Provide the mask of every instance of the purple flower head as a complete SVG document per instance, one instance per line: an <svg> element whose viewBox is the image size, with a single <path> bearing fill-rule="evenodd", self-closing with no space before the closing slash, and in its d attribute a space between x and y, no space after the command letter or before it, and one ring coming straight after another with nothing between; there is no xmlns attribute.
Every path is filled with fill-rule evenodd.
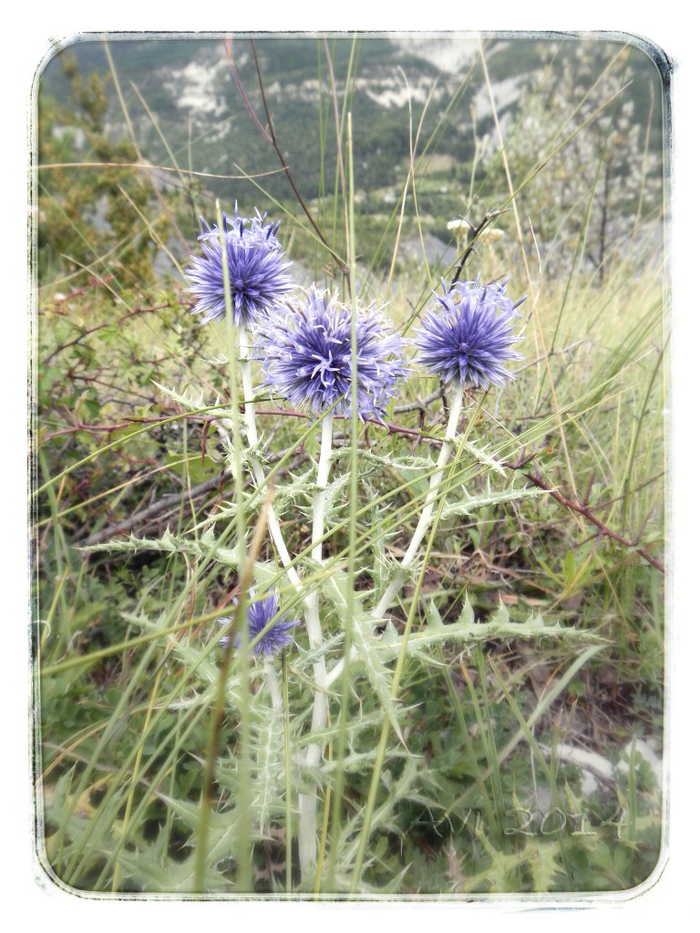
<svg viewBox="0 0 700 933"><path fill-rule="evenodd" d="M351 335L352 311L328 292L311 289L302 304L286 308L278 306L277 313L257 322L254 334L255 355L261 362L265 378L264 384L294 404L307 407L317 414L332 408L336 414L351 415ZM357 311L357 374L358 412L363 419L374 413L382 414L405 373L401 338L393 331L378 310L372 307Z"/></svg>
<svg viewBox="0 0 700 933"><path fill-rule="evenodd" d="M444 283L445 298L436 295L437 303L425 315L414 341L418 351L416 360L447 384L459 384L486 389L492 384L499 385L514 377L504 366L507 361L523 358L512 347L521 338L513 334L514 319L520 317L516 310L526 297L514 303L505 293L506 282L481 286L478 279L473 282L457 282L448 288Z"/></svg>
<svg viewBox="0 0 700 933"><path fill-rule="evenodd" d="M299 624L299 620L289 621L283 616L275 623L251 649L253 654L268 657L278 653L285 647L293 642L292 638L287 632ZM262 600L251 602L248 607L248 626L249 640L251 641L263 631L279 610L279 596L276 592ZM229 642L229 635L224 635L220 640L220 644L225 648ZM231 617L218 620L222 627L231 623ZM236 635L234 639L234 645L240 649L240 636ZM236 606L238 601L234 598L232 602Z"/></svg>
<svg viewBox="0 0 700 933"><path fill-rule="evenodd" d="M235 234L240 238L252 242L257 240L271 249L281 249L281 245L276 236L280 224L266 223L267 213L260 214L259 210L255 207L255 216L251 218L239 217L237 201L234 208L234 218L232 222L226 214L222 213L223 224L226 235ZM205 219L200 216L203 232L197 236L199 241L214 239L219 239L220 234L216 224L209 225Z"/></svg>
<svg viewBox="0 0 700 933"><path fill-rule="evenodd" d="M266 222L266 215L258 212L252 219L240 217L236 208L233 221L223 215L223 248L221 240L221 232L214 223L211 227L201 218L204 231L198 238L204 255L192 258L186 275L190 283L189 292L197 299L192 314L204 314L202 324L226 319L223 254L225 248L234 323L247 324L268 312L277 301L287 293L293 285L287 271L290 264L283 261L283 253L276 235L278 226Z"/></svg>

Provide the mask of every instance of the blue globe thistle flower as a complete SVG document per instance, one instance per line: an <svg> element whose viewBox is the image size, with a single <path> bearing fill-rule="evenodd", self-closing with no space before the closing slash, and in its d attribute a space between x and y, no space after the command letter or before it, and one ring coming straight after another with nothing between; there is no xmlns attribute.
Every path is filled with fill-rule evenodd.
<svg viewBox="0 0 700 933"><path fill-rule="evenodd" d="M492 384L499 385L514 377L505 367L505 362L523 358L512 347L521 338L513 334L514 318L520 317L516 310L527 296L514 303L505 293L506 281L480 287L478 278L473 282L456 282L448 288L444 282L445 298L436 295L437 303L434 308L426 313L414 341L418 349L416 360L447 384L458 384L486 389Z"/></svg>
<svg viewBox="0 0 700 933"><path fill-rule="evenodd" d="M274 303L284 296L293 285L286 271L291 263L284 263L280 244L276 237L278 226L266 222L266 214L261 215L257 210L253 218L238 217L237 205L233 222L223 214L224 244L222 249L221 234L215 223L211 227L200 217L204 231L199 237L203 256L191 258L191 264L186 274L190 284L189 292L197 299L192 314L203 314L202 325L215 320L225 320L226 310L224 283L223 249L226 253L233 317L235 324L248 324L260 315L269 312Z"/></svg>
<svg viewBox="0 0 700 933"><path fill-rule="evenodd" d="M293 642L293 638L287 632L299 624L298 620L289 621L283 615L251 649L252 653L259 656L271 656L278 653L285 647ZM261 633L279 610L279 596L276 592L262 600L251 602L248 607L248 631L250 642ZM222 647L226 647L229 643L231 637L225 634L219 641ZM218 620L220 625L225 626L232 622L230 617ZM234 645L239 649L241 642L240 635L236 635L234 639ZM238 601L235 597L232 601L236 606Z"/></svg>
<svg viewBox="0 0 700 933"><path fill-rule="evenodd" d="M279 305L276 313L258 322L254 333L255 355L261 362L265 378L264 384L294 404L307 407L317 414L332 408L335 414L349 416L352 410L351 389L351 337L352 315L350 308L339 303L336 295L312 288L303 303L285 309ZM405 373L402 341L377 309L371 306L357 312L357 375L358 413L363 419L374 413L382 414Z"/></svg>
<svg viewBox="0 0 700 933"><path fill-rule="evenodd" d="M234 207L234 221L227 218L226 212L222 213L222 220L226 234L236 233L239 237L244 239L264 241L268 248L281 249L281 242L275 237L281 223L266 223L267 212L260 214L259 210L255 207L255 216L248 218L241 217L238 213L237 201ZM203 232L197 236L199 241L214 239L219 239L219 231L216 224L209 225L205 219L200 216L200 221L203 227Z"/></svg>

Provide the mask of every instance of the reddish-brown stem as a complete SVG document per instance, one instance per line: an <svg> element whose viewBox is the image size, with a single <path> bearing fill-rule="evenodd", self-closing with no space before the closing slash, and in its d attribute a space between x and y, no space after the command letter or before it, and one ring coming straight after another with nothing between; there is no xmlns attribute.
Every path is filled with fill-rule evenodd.
<svg viewBox="0 0 700 933"><path fill-rule="evenodd" d="M91 328L83 332L76 338L59 346L47 357L43 361L43 365L46 365L57 355L70 347L79 343L91 334L109 326L114 322L109 321ZM119 318L118 323L121 327L124 321L136 315L153 312L167 308L170 305L163 305L141 309L137 309L126 314Z"/></svg>
<svg viewBox="0 0 700 933"><path fill-rule="evenodd" d="M342 274L349 281L349 271L345 262L334 251L319 228L295 183L285 157L277 141L273 123L266 96L258 57L254 39L250 36L250 41L264 109L268 126L269 134L265 134L273 146L294 194L317 235L333 258Z"/></svg>
<svg viewBox="0 0 700 933"><path fill-rule="evenodd" d="M635 549L640 556L659 571L665 574L665 569L662 563L651 555L644 549L637 547L638 540L629 540L606 526L591 510L587 505L581 503L565 497L557 490L547 484L537 471L524 474L530 482L546 492L562 506L581 515L589 522L597 527L600 534L619 543L627 548ZM505 466L517 469L519 466L506 463Z"/></svg>
<svg viewBox="0 0 700 933"><path fill-rule="evenodd" d="M502 210L497 210L486 213L478 225L475 227L470 224L470 232L467 246L460 258L451 284L455 285L461 275L467 259L475 247L478 237L488 224L496 217L505 212Z"/></svg>

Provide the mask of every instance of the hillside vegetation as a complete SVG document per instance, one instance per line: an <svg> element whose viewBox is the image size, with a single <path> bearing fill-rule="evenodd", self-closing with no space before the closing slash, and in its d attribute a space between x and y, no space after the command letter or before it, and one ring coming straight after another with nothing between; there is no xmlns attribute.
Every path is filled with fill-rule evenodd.
<svg viewBox="0 0 700 933"><path fill-rule="evenodd" d="M621 891L645 883L659 862L663 835L664 557L666 334L664 277L664 74L646 51L621 41L452 36L262 37L81 41L50 60L39 83L34 376L34 546L38 852L56 883L84 891L229 895L458 895ZM328 487L316 470L326 454L322 418L261 386L262 366L248 361L248 332L224 320L201 327L187 275L202 229L236 204L242 217L267 210L296 286L336 289L339 302L378 307L406 342L407 376L385 414L363 422L331 414ZM502 282L521 305L514 379L483 391L467 386L454 440L447 439L449 389L413 361L415 329L452 281ZM249 597L255 601L277 593L285 617L300 621L316 598L323 641L306 622L293 629L294 644L265 663L241 641L221 646L222 619L242 628L230 597ZM407 553L433 495L429 529L387 614L371 614ZM300 586L265 523L274 509ZM311 869L306 859L308 799L314 800ZM324 688L318 665L339 675ZM324 538L313 537L321 507Z"/></svg>

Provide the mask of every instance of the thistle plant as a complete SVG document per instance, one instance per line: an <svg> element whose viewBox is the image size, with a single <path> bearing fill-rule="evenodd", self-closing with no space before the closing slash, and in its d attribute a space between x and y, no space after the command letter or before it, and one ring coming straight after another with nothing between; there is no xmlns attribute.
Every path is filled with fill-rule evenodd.
<svg viewBox="0 0 700 933"><path fill-rule="evenodd" d="M513 316L519 317L516 309L525 301L524 297L515 303L507 296L505 282L480 286L478 278L473 282L455 282L449 288L443 283L444 297L436 295L436 303L424 316L423 324L416 333L415 344L418 349L416 360L445 385L454 388L460 386L486 390L492 385L500 385L513 377L504 364L523 358L512 347L521 338L513 334Z"/></svg>
<svg viewBox="0 0 700 933"><path fill-rule="evenodd" d="M293 286L287 270L290 264L284 262L280 244L276 237L277 227L266 222L266 217L256 212L253 218L239 217L237 207L232 221L224 213L221 231L215 223L210 227L202 217L201 221L204 231L199 237L202 256L193 256L187 274L190 284L189 290L196 301L191 313L203 315L202 324L224 320L226 315L226 298L224 280L226 266L235 325L245 325L269 311Z"/></svg>
<svg viewBox="0 0 700 933"><path fill-rule="evenodd" d="M324 511L332 450L334 414L351 415L351 310L328 292L312 289L301 302L262 321L255 330L256 357L261 360L266 386L290 402L307 407L314 413L323 415L316 487L313 494L312 561L321 566L323 559ZM387 323L373 307L357 314L357 331L358 411L362 417L383 413L404 372L400 337L390 331ZM307 873L312 868L316 854L316 799L308 795L301 795L299 849L302 872ZM324 725L328 711L325 662L322 658L314 664L315 691L311 728L315 732ZM319 592L315 590L306 598L306 620L309 644L316 649L324 643L319 611ZM318 767L321 751L319 744L310 744L304 761L309 768Z"/></svg>
<svg viewBox="0 0 700 933"><path fill-rule="evenodd" d="M415 334L414 343L418 350L416 362L438 378L449 391L447 426L435 469L430 478L429 491L416 528L400 564L391 577L373 612L376 621L381 620L397 596L429 528L441 482L456 437L466 389L487 389L492 385L500 385L514 376L505 368L506 362L522 358L512 347L521 338L513 333L513 319L519 317L517 309L525 300L525 296L514 303L507 295L505 282L479 285L479 277L473 282L455 282L449 287L443 282L444 297L436 294L434 306L425 313L423 322ZM336 679L342 671L342 662L331 674L330 682ZM350 658L358 657L355 651Z"/></svg>
<svg viewBox="0 0 700 933"><path fill-rule="evenodd" d="M343 806L334 807L331 853L344 852L330 874L333 890L359 890L384 760L397 754L389 745L390 730L401 735L398 689L405 657L427 660L426 649L448 641L467 644L486 638L569 634L538 619L514 625L503 612L490 623L476 625L467 599L458 624L446 625L432 615L431 628L414 631L413 624L425 562L419 572L419 556L427 535L429 552L437 521L444 515L470 513L487 503L508 502L534 493L511 484L504 492L472 496L463 483L483 467L503 472L490 455L467 440L468 427L459 435L465 395L504 385L513 378L507 364L516 359L518 305L507 293L506 283L455 282L433 298L411 340L402 339L377 306L347 305L335 293L316 287L293 294L276 228L257 212L251 220L236 215L233 222L223 217L199 237L204 258L193 259L190 279L204 322L224 324L234 401L230 414L218 404L212 411L236 485L235 503L211 517L210 524L232 517L239 546L219 554L206 527L197 541L167 539L167 543L207 562L212 558L236 566L243 604L235 616L218 620L227 630L218 637L227 658L234 647L227 698L240 717L241 743L231 761L219 767L230 770L236 842L232 853L239 867L239 891L251 882L243 864L256 840L264 838L272 819L284 820L287 843L287 891L291 891L291 841L296 838L302 892L322 884L328 824L319 838L319 798L330 764L323 756L329 742L339 735L340 760L332 766L341 769L345 741L371 727L371 719L354 724L347 721L350 676L366 678L380 703L382 731L368 764L374 771L365 808L342 830L337 822ZM348 475L332 476L333 465L355 451L334 437L334 427L370 420L389 426L390 408L409 372L406 354L414 346L416 367L437 378L447 393L447 419L437 460L425 456L385 462L393 470L417 474L394 492L373 497L352 516L359 537L352 545L359 555L367 550L359 518L382 527L381 503L427 479L423 500L396 507L395 528L418 520L399 564L384 549L389 539L380 535L381 549L374 548L373 588L363 588L339 566L343 553L327 555L323 545L329 534L347 531L343 497ZM256 405L266 395L306 412L309 423L302 436L320 431L316 465L285 487L272 487L264 440L257 428ZM247 592L246 513L265 521L276 560L255 562L253 591ZM206 809L212 803L203 799L195 878L202 885L206 863L214 867L223 850L206 835ZM286 528L296 529L307 513L294 510L299 497L310 499L310 541L293 555ZM400 640L390 615L405 582L415 582L412 607ZM202 401L173 392L171 397L193 410L201 409ZM296 607L303 607L306 640L297 636ZM333 684L343 676L339 714ZM406 789L417 779L409 766L403 774ZM247 499L243 489L245 471L253 491ZM256 386L252 364L259 364L260 380ZM290 794L295 787L296 817ZM239 615L238 632L230 631Z"/></svg>
<svg viewBox="0 0 700 933"><path fill-rule="evenodd" d="M261 460L252 452L258 447L258 439L249 354L248 325L272 312L278 302L293 287L280 243L276 236L280 224L266 223L266 216L256 209L253 218L240 217L236 205L232 222L222 213L221 229L215 224L210 225L202 218L204 232L198 237L205 257L192 257L189 273L190 291L198 300L191 313L204 313L202 324L225 320L227 301L231 309L232 319L237 328L235 338L229 337L229 351L236 354L240 366L244 403L244 419L246 436L250 453L249 462L255 484L264 484L264 472ZM299 590L300 580L291 562L274 510L270 508L268 512L268 524L271 536L293 586Z"/></svg>
<svg viewBox="0 0 700 933"><path fill-rule="evenodd" d="M251 358L260 363L263 379L260 389L322 418L320 444L313 493L310 555L314 568L323 568L327 494L333 450L333 417L348 418L352 413L352 312L331 292L313 287L296 299L271 301L263 313L241 311L237 317L249 464L255 484L264 485L264 470L259 457ZM444 439L415 531L399 566L395 568L382 593L377 593L371 616L375 623L381 620L394 601L413 564L430 524L446 465L456 437L465 389L486 389L512 378L505 364L521 357L513 348L519 338L512 331L519 304L508 297L505 282L482 285L477 281L444 286L414 337L418 363L437 376L450 393L448 420ZM375 306L355 311L358 417L383 417L406 374L405 344ZM355 644L331 671L327 671L318 585L308 592L285 543L277 516L271 507L267 520L272 540L292 587L303 601L309 649L316 655L312 665L314 690L310 727L311 734L325 728L329 714L328 690L348 664L354 663L362 652ZM222 236L214 227L201 236L202 243L233 242L237 249L281 257L275 229L259 216L248 226L237 217ZM302 877L308 881L317 865L317 795L299 794L299 858ZM257 653L265 655L265 670L274 709L279 709L279 683L270 656L275 652L258 647ZM318 742L308 743L301 760L309 773L319 768L323 750ZM274 596L254 610L250 620L264 620L277 605ZM205 320L214 320L216 305L210 306ZM268 638L258 645L277 645Z"/></svg>
<svg viewBox="0 0 700 933"><path fill-rule="evenodd" d="M246 640L250 647L250 652L257 658L261 659L271 697L273 710L277 713L282 710L282 701L278 678L272 660L295 641L290 631L300 624L298 620L290 620L283 614L280 618L279 597L278 592L274 592L262 600L253 600L247 604L247 625ZM225 649L231 644L231 634L224 634L219 640L219 644ZM226 617L218 620L220 625L229 628L235 617ZM240 634L235 634L233 643L239 650L244 642ZM234 596L233 603L237 607L238 601Z"/></svg>
<svg viewBox="0 0 700 933"><path fill-rule="evenodd" d="M264 385L290 402L307 408L318 414L332 411L337 415L349 416L351 411L351 310L329 292L312 289L302 301L290 307L281 306L278 312L260 321L255 330L256 357L260 360L265 379ZM373 306L357 314L358 411L361 417L384 414L388 404L405 374L402 341Z"/></svg>
<svg viewBox="0 0 700 933"><path fill-rule="evenodd" d="M42 104L37 372L40 413L36 427L37 691L42 865L68 887L116 895L334 897L532 892L633 888L653 861L662 808L648 768L634 766L649 726L658 722L663 653L662 515L664 390L667 372L661 270L662 123L667 101L651 58L631 43L546 43L513 56L511 42L473 39L468 68L437 84L414 50L400 95L386 83L407 50L342 36L319 40L317 61L263 37L224 41L228 69L211 68L212 109L186 90L202 69L176 69L167 118L147 106L148 85L130 74L145 111L133 121L110 54L114 95L64 74L87 101L73 140L63 106ZM257 190L274 209L202 207L201 229L187 236L191 204L209 197L202 183L230 193ZM590 799L575 771L587 746L591 757L609 756L616 778ZM83 162L106 119L118 139L119 106L126 120L121 155L101 165ZM225 83L230 75L259 136L250 142L238 120L232 167ZM605 702L599 685L624 684L627 672L640 680L633 711ZM353 133L349 93L381 102ZM194 130L186 171L178 161L186 140L167 138L171 118ZM295 80L266 86L265 72L276 75L294 58ZM449 219L457 254L433 238ZM321 144L320 160L309 158L309 116ZM634 736L620 771L615 735ZM174 270L154 282L153 250ZM508 83L506 114L488 72ZM543 784L551 794L551 812L526 814L541 803ZM362 190L355 188L353 149L362 159ZM406 112L409 134L386 131ZM600 709L607 728L590 730Z"/></svg>
<svg viewBox="0 0 700 933"><path fill-rule="evenodd" d="M525 297L514 303L506 294L505 282L480 286L478 277L474 282L455 282L448 289L443 282L444 297L436 295L436 304L427 313L415 336L415 344L418 349L416 361L430 373L438 376L449 392L447 428L435 471L431 477L429 493L413 537L397 573L377 606L377 615L381 617L398 591L405 569L412 563L429 525L439 485L456 436L465 389L487 389L492 385L500 385L514 376L505 368L506 362L522 358L512 347L520 338L513 334L513 319Z"/></svg>
<svg viewBox="0 0 700 933"><path fill-rule="evenodd" d="M274 621L279 611L279 593L274 593L259 601L254 601L248 604L247 622L249 642L256 641L251 647L251 652L256 655L267 657L279 654L284 648L293 643L293 638L288 632L299 624L298 620L289 621L286 617ZM231 635L224 634L219 641L222 647L226 647L229 643ZM222 627L230 625L233 617L226 617L218 620ZM239 648L241 644L240 635L235 635L234 640L234 645ZM237 601L234 597L233 604L237 606Z"/></svg>

